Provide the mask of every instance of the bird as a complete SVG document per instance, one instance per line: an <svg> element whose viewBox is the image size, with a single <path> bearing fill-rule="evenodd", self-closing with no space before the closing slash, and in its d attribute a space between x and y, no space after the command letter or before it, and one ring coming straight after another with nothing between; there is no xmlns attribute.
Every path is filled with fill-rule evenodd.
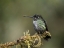
<svg viewBox="0 0 64 48"><path fill-rule="evenodd" d="M33 19L33 24L34 28L37 33L38 34L42 35L45 31L49 31L48 28L46 21L43 19L42 15L38 15L36 14L32 16L28 16L24 15L24 17L29 17ZM44 39L47 40L52 37L47 35Z"/></svg>

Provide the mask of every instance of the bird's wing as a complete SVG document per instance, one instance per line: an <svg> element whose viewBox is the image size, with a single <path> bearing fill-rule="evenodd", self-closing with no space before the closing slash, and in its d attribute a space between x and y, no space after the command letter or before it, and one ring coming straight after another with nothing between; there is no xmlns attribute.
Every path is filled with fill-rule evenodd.
<svg viewBox="0 0 64 48"><path fill-rule="evenodd" d="M45 22L46 31L48 31L48 27L46 22L43 18L44 24Z"/></svg>
<svg viewBox="0 0 64 48"><path fill-rule="evenodd" d="M37 20L39 28L43 29L44 31L46 28L44 21L40 20Z"/></svg>

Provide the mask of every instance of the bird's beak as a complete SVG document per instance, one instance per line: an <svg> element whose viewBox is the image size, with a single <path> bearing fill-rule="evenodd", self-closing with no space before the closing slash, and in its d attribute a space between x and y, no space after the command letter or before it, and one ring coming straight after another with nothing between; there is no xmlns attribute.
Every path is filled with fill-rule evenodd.
<svg viewBox="0 0 64 48"><path fill-rule="evenodd" d="M28 16L24 15L23 17L26 17L33 18L33 16Z"/></svg>

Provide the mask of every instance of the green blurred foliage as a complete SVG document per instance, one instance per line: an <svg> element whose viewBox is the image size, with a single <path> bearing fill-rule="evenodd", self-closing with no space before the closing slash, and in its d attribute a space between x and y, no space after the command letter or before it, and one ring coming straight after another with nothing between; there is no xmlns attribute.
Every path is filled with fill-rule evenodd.
<svg viewBox="0 0 64 48"><path fill-rule="evenodd" d="M49 42L44 41L44 45L40 48L64 48L64 34L63 36L64 32L64 0L0 0L0 43L6 43L4 42L12 41L18 39L22 34L23 36L23 32L29 29L31 34L34 34L35 32L34 27L33 29L32 19L28 18L24 18L23 15L27 15L31 16L35 14L41 14L43 17L47 22L49 30L52 35L52 39L48 41Z"/></svg>

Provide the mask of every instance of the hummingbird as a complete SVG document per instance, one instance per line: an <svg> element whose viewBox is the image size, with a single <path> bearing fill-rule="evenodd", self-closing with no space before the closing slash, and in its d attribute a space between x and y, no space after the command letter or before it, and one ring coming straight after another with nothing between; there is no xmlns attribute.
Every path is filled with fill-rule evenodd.
<svg viewBox="0 0 64 48"><path fill-rule="evenodd" d="M42 35L45 31L49 31L48 28L46 21L45 21L41 15L38 15L36 14L32 16L26 16L26 15L23 17L29 17L33 19L33 24L34 28L37 33L38 34ZM44 39L47 40L52 37L47 35Z"/></svg>

